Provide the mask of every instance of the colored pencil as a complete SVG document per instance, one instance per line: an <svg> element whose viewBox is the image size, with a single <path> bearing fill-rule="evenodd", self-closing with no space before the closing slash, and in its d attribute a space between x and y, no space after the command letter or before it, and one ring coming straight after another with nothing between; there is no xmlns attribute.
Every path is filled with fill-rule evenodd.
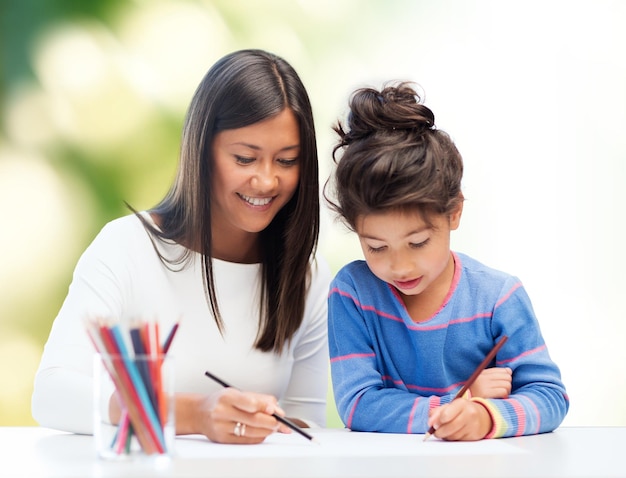
<svg viewBox="0 0 626 478"><path fill-rule="evenodd" d="M120 328L118 324L114 324L110 329L117 342L119 352L123 362L123 366L130 379L132 395L137 397L140 412L150 435L154 441L158 452L163 453L165 449L165 442L162 429L159 422L156 411L153 407L146 386L142 380L136 364L133 360L126 347Z"/></svg>
<svg viewBox="0 0 626 478"><path fill-rule="evenodd" d="M497 353L508 339L508 338L505 334L501 339L492 349L474 371L470 377L465 383L463 387L458 391L454 398L455 399L462 397L475 381L483 370L488 366L495 357ZM436 431L432 425L424 436L424 442Z"/></svg>
<svg viewBox="0 0 626 478"><path fill-rule="evenodd" d="M176 322L171 329L163 345L163 354L167 354L179 326L179 322Z"/></svg>
<svg viewBox="0 0 626 478"><path fill-rule="evenodd" d="M132 349L127 348L124 334L118 324L108 324L101 320L87 321L87 331L97 351L101 354L103 363L126 407L126 413L122 414L114 442L110 448L120 454L124 448L128 454L131 435L135 434L145 454L164 453L166 447L163 431L165 419L165 400L163 392L159 390L162 385L161 366L163 353L159 338L158 324L138 326L129 329ZM142 361L147 358L154 360L152 367Z"/></svg>
<svg viewBox="0 0 626 478"><path fill-rule="evenodd" d="M140 444L146 453L149 454L158 452L158 447L153 438L146 428L142 425L145 421L139 408L137 397L132 395L130 381L128 376L112 340L109 329L105 326L94 323L87 330L90 337L97 350L101 355L105 367L115 385L116 390L120 393L122 400L125 404L132 422L135 422L134 430Z"/></svg>

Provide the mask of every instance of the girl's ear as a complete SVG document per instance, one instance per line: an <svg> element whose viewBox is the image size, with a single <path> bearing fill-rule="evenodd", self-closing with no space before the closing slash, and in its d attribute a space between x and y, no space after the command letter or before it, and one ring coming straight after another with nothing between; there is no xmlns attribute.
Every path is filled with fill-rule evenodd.
<svg viewBox="0 0 626 478"><path fill-rule="evenodd" d="M459 201L457 205L450 215L449 218L450 230L456 230L459 226L462 213L463 210L464 198L461 196Z"/></svg>

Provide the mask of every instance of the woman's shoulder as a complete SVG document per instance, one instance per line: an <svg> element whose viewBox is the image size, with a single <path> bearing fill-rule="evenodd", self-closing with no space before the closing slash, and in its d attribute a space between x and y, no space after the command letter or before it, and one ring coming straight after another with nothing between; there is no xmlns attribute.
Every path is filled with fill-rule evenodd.
<svg viewBox="0 0 626 478"><path fill-rule="evenodd" d="M324 257L318 253L312 256L311 256L309 264L310 275L308 279L308 290L307 292L308 298L319 296L326 296L328 292L329 287L332 277L330 267L328 263Z"/></svg>
<svg viewBox="0 0 626 478"><path fill-rule="evenodd" d="M112 220L105 224L96 235L83 254L85 256L93 255L102 256L114 256L118 257L126 253L132 255L144 249L146 245L150 245L150 238L148 233L143 224L135 214L130 214Z"/></svg>
<svg viewBox="0 0 626 478"><path fill-rule="evenodd" d="M101 234L126 235L134 235L140 230L144 230L144 227L140 220L135 213L115 218L106 223L101 229ZM139 213L144 215L144 217L149 217L149 215L143 213Z"/></svg>

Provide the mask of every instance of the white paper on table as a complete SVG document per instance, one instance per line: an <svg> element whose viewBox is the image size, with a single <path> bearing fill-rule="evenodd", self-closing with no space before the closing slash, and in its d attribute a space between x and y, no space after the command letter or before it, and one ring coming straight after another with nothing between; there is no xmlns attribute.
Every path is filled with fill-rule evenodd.
<svg viewBox="0 0 626 478"><path fill-rule="evenodd" d="M182 458L258 458L281 457L379 456L424 456L447 455L451 456L466 455L522 454L526 451L501 439L493 439L469 442L448 442L432 437L424 443L422 435L352 432L348 430L326 429L307 429L308 433L314 436L319 443L311 442L297 433L285 434L276 433L267 437L263 443L255 445L237 445L219 444L211 442L201 435L182 436L177 438L175 455Z"/></svg>

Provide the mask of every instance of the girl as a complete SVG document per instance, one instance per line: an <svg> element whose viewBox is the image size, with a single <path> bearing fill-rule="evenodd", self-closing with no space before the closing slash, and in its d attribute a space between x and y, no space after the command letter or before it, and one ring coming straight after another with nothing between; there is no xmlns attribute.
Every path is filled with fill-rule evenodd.
<svg viewBox="0 0 626 478"><path fill-rule="evenodd" d="M568 398L557 367L550 358L528 296L517 278L490 268L465 255L450 251L450 233L459 226L463 205L461 182L463 168L461 156L448 135L435 127L434 116L409 84L402 83L379 90L364 88L352 94L347 129L339 123L335 129L340 139L333 153L337 166L335 174L335 198L328 202L350 228L358 234L365 259L345 266L332 282L329 298L329 336L332 378L337 408L346 426L354 430L405 433L424 433L433 425L437 437L448 440L472 440L547 432L559 427L568 409ZM506 334L508 341L463 398L452 399L497 341Z"/></svg>
<svg viewBox="0 0 626 478"><path fill-rule="evenodd" d="M308 95L298 75L285 60L262 50L242 50L225 56L209 70L194 94L183 129L179 172L167 196L153 208L108 223L80 258L66 300L53 324L36 377L32 403L33 417L43 426L80 433L92 432L92 358L94 350L85 331L84 318L109 317L124 324L137 318L157 318L165 331L177 320L183 318L170 350L176 365L176 429L179 434L202 433L215 442L258 443L275 430L291 432L271 415L284 413L302 425L325 425L325 401L328 376L326 299L330 277L326 264L314 258L319 228L318 163L313 118ZM224 389L203 375L206 369L249 392ZM121 411L115 396L110 397L110 419L115 423Z"/></svg>

